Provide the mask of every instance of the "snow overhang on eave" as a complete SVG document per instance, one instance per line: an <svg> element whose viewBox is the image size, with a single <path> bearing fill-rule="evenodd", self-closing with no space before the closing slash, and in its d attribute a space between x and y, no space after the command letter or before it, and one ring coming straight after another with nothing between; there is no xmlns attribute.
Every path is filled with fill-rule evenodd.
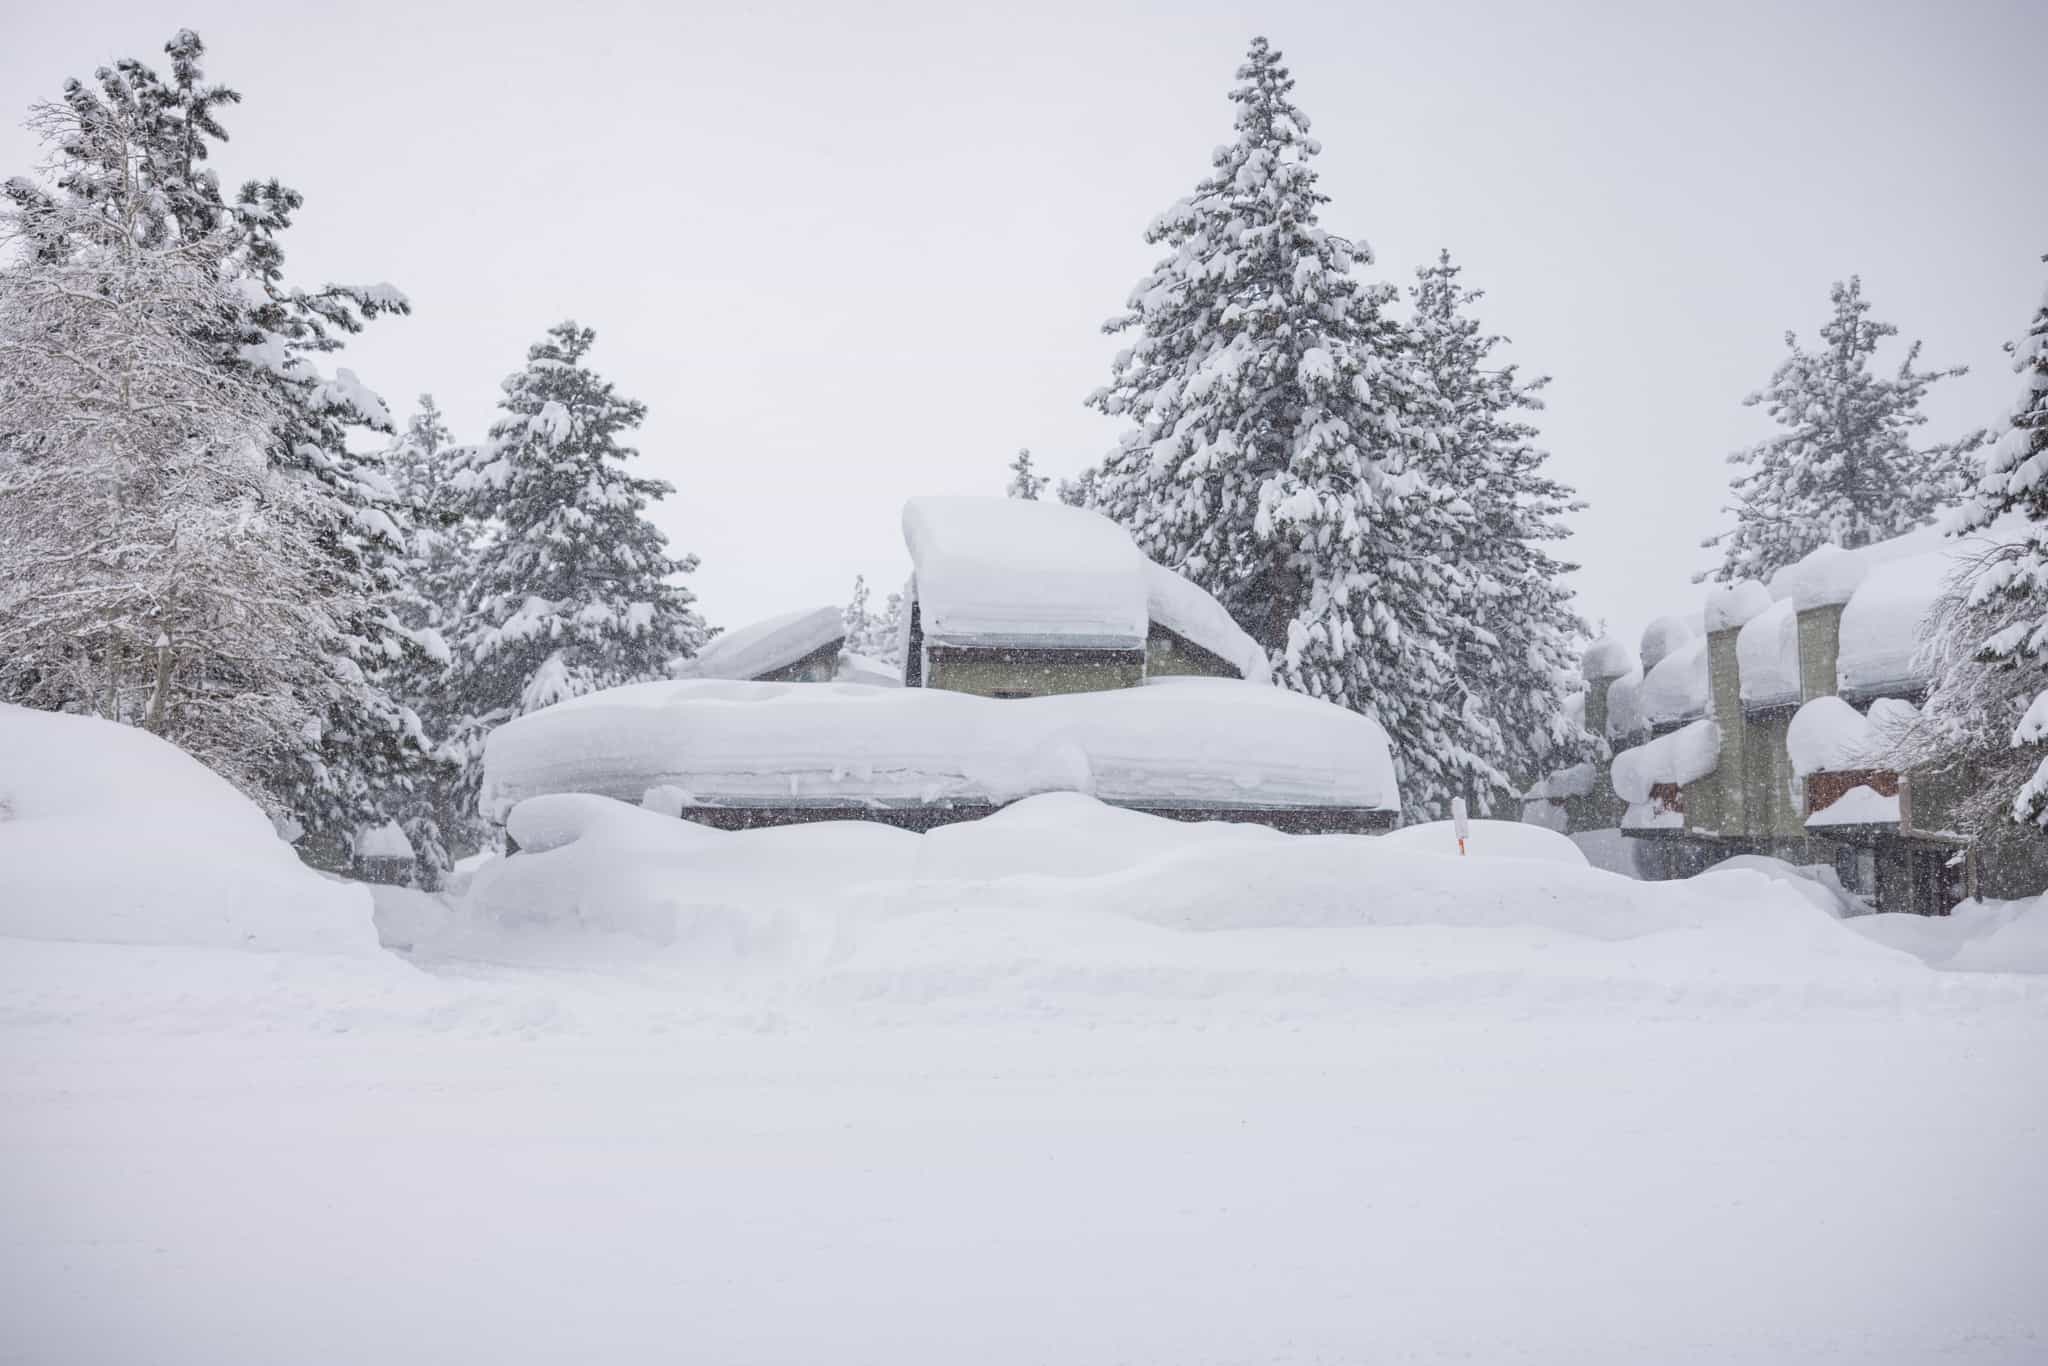
<svg viewBox="0 0 2048 1366"><path fill-rule="evenodd" d="M941 635L925 634L922 643L928 648L1000 650L1045 650L1143 654L1146 646L1145 638L1138 637L1041 634L1011 634Z"/></svg>

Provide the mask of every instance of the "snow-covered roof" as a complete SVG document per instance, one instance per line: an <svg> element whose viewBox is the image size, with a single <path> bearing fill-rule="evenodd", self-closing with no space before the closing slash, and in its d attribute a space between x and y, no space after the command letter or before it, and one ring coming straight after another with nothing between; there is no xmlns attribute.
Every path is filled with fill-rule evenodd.
<svg viewBox="0 0 2048 1366"><path fill-rule="evenodd" d="M838 607L827 605L782 614L723 633L712 640L693 658L675 667L676 676L710 679L749 680L791 665L823 648L844 639L846 632L842 610Z"/></svg>
<svg viewBox="0 0 2048 1366"><path fill-rule="evenodd" d="M1946 548L1872 566L1842 611L1836 682L1843 692L1865 694L1882 691L1913 691L1924 681L1925 669L1916 659L1925 640L1927 621L1954 567L1954 552Z"/></svg>
<svg viewBox="0 0 2048 1366"><path fill-rule="evenodd" d="M1797 619L1792 600L1782 598L1747 620L1737 635L1737 655L1741 700L1750 706L1779 705L1797 700L1801 692Z"/></svg>
<svg viewBox="0 0 2048 1366"><path fill-rule="evenodd" d="M1702 779L1716 770L1722 737L1718 724L1710 719L1703 719L1623 752L1613 759L1611 779L1615 793L1630 805L1648 802L1653 785L1668 783L1682 786Z"/></svg>
<svg viewBox="0 0 2048 1366"><path fill-rule="evenodd" d="M1818 772L1833 772L1870 767L1877 745L1870 721L1849 703L1836 696L1821 696L1805 702L1794 715L1788 728L1786 744L1795 775L1801 777Z"/></svg>
<svg viewBox="0 0 2048 1366"><path fill-rule="evenodd" d="M1756 580L1743 579L1709 589L1704 609L1704 627L1709 634L1741 627L1771 607L1773 600L1767 588Z"/></svg>
<svg viewBox="0 0 2048 1366"><path fill-rule="evenodd" d="M1848 826L1899 824L1901 818L1901 804L1898 796L1883 796L1867 785L1859 785L1851 788L1826 807L1808 817L1804 823L1809 829Z"/></svg>
<svg viewBox="0 0 2048 1366"><path fill-rule="evenodd" d="M1237 670L1245 681L1270 683L1270 666L1264 649L1233 620L1227 611L1213 596L1183 577L1151 561L1142 560L1150 623L1162 627L1221 659Z"/></svg>
<svg viewBox="0 0 2048 1366"><path fill-rule="evenodd" d="M1138 806L1399 808L1388 737L1375 721L1332 704L1255 682L1181 677L1132 689L1001 700L935 689L882 689L855 685L689 681L651 683L600 691L520 717L493 732L486 743L483 810L498 817L525 797L556 792L591 792L636 802L654 787L674 787L703 805L907 805L954 802L999 804L1041 791L1071 791Z"/></svg>
<svg viewBox="0 0 2048 1366"><path fill-rule="evenodd" d="M1645 719L1652 728L1704 715L1709 705L1708 641L1700 637L1692 637L1681 643L1648 673L1641 687L1639 702Z"/></svg>
<svg viewBox="0 0 2048 1366"><path fill-rule="evenodd" d="M1636 658L1626 644L1610 633L1592 643L1581 658L1581 672L1583 677L1591 681L1613 680L1627 675L1636 669Z"/></svg>
<svg viewBox="0 0 2048 1366"><path fill-rule="evenodd" d="M850 651L840 653L834 676L834 682L861 684L884 687L902 687L901 671L894 663Z"/></svg>
<svg viewBox="0 0 2048 1366"><path fill-rule="evenodd" d="M915 567L916 596L924 641L940 645L1013 645L1142 650L1148 631L1148 591L1135 547L1124 530L1099 514L1057 502L991 497L919 497L906 502L902 516L903 534Z"/></svg>
<svg viewBox="0 0 2048 1366"><path fill-rule="evenodd" d="M1583 762L1553 772L1533 785L1525 795L1525 799L1561 799L1591 796L1597 777L1595 766L1589 762Z"/></svg>
<svg viewBox="0 0 2048 1366"><path fill-rule="evenodd" d="M381 826L363 828L357 834L354 841L354 852L358 859L411 859L415 856L413 846L401 827L394 821L388 821Z"/></svg>
<svg viewBox="0 0 2048 1366"><path fill-rule="evenodd" d="M1644 631L1640 646L1640 660L1647 676L1653 676L1660 664L1701 634L1692 620L1683 616L1664 616L1652 621Z"/></svg>

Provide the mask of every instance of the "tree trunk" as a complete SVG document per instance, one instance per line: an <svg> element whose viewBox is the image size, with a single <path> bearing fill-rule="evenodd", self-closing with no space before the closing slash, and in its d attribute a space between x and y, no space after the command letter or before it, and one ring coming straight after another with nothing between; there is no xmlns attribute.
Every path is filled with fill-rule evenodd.
<svg viewBox="0 0 2048 1366"><path fill-rule="evenodd" d="M156 666L155 681L145 723L146 728L159 735L163 733L168 705L172 664L172 650L168 635L160 632L156 644Z"/></svg>

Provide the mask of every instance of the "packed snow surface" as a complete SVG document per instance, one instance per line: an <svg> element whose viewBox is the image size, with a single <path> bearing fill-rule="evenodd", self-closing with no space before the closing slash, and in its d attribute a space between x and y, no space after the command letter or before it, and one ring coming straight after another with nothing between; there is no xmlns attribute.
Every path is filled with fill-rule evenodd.
<svg viewBox="0 0 2048 1366"><path fill-rule="evenodd" d="M1702 716L1709 708L1709 670L1708 641L1695 636L1680 643L1651 670L1641 685L1639 703L1644 719L1652 727Z"/></svg>
<svg viewBox="0 0 2048 1366"><path fill-rule="evenodd" d="M1702 719L1618 754L1612 762L1611 780L1615 793L1632 806L1649 802L1652 787L1659 784L1687 785L1713 773L1718 765L1722 731L1712 719Z"/></svg>
<svg viewBox="0 0 2048 1366"><path fill-rule="evenodd" d="M1139 554L1125 530L1096 513L1057 502L1002 498L924 497L908 500L902 512L903 533L915 567L915 590L923 638L928 645L1012 643L1143 649L1148 629L1148 589Z"/></svg>
<svg viewBox="0 0 2048 1366"><path fill-rule="evenodd" d="M330 881L307 868L260 810L225 782L176 747L136 727L0 704L0 937L222 947L348 954L376 952L368 898L363 889Z"/></svg>
<svg viewBox="0 0 2048 1366"><path fill-rule="evenodd" d="M1270 683L1270 664L1262 647L1241 628L1214 597L1181 576L1146 559L1142 568L1147 590L1148 611L1151 622L1195 644L1235 668L1242 679L1258 683Z"/></svg>
<svg viewBox="0 0 2048 1366"><path fill-rule="evenodd" d="M1070 790L1125 804L1395 809L1399 802L1387 738L1376 722L1343 708L1258 683L1182 677L1132 689L1017 699L992 699L935 689L882 689L843 684L661 682L601 691L514 720L491 734L485 750L484 807L500 817L525 796L590 791L636 802L652 787L679 788L685 805L998 803L1041 792Z"/></svg>
<svg viewBox="0 0 2048 1366"><path fill-rule="evenodd" d="M476 864L466 898L380 891L378 916L405 955L251 954L176 916L152 946L0 938L0 1358L169 1365L596 1361L1221 1364L1398 1361L1559 1363L2030 1362L2047 1334L2048 1181L2037 1158L2048 1096L2033 1080L2048 1034L2039 907L1991 908L1907 934L1831 915L1771 871L1728 867L1685 882L1637 883L1547 854L1470 857L1367 838L1171 822L1054 793L922 837L857 821L727 834L584 794L536 799L511 813L524 853ZM196 857L153 864L175 904L221 888L210 869L258 849L245 809L224 801L210 822L178 827ZM95 761L115 785L169 791L147 746L94 758L88 730L30 750L38 771ZM0 776L36 824L108 796L20 786L0 747ZM306 889L320 881L281 884L275 914L305 914Z"/></svg>
<svg viewBox="0 0 2048 1366"><path fill-rule="evenodd" d="M679 677L727 680L750 680L791 665L845 637L846 631L842 609L828 605L781 614L716 636L692 659L684 661L672 671Z"/></svg>
<svg viewBox="0 0 2048 1366"><path fill-rule="evenodd" d="M1736 639L1741 701L1751 705L1770 705L1796 701L1801 694L1796 611L1790 599L1777 600L1743 624Z"/></svg>

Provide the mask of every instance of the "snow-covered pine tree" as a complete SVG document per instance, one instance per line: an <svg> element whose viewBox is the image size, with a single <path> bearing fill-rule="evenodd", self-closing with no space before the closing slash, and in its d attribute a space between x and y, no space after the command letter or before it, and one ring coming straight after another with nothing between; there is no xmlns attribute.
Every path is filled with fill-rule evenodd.
<svg viewBox="0 0 2048 1366"><path fill-rule="evenodd" d="M897 618L900 612L901 593L891 593L879 613L869 606L871 595L863 575L857 575L851 600L843 615L846 628L846 650L878 660L892 660L896 652Z"/></svg>
<svg viewBox="0 0 2048 1366"><path fill-rule="evenodd" d="M332 628L320 616L321 553L309 535L305 496L268 465L264 450L278 415L264 387L249 376L221 372L204 333L238 306L229 269L241 239L229 225L193 235L164 232L146 169L148 119L132 98L39 105L30 124L52 148L67 190L52 196L25 182L10 182L4 232L22 256L0 267L0 611L0 698L142 725L186 749L282 818L286 813L267 779L303 743L311 669L299 646Z"/></svg>
<svg viewBox="0 0 2048 1366"><path fill-rule="evenodd" d="M1393 738L1411 813L1436 811L1471 782L1505 781L1467 742L1454 654L1453 612L1468 593L1461 566L1439 551L1467 538L1456 524L1470 512L1424 478L1422 460L1435 442L1436 400L1415 363L1411 333L1388 312L1398 292L1353 278L1354 262L1371 262L1369 247L1324 230L1308 120L1289 98L1293 82L1278 53L1258 37L1237 73L1235 138L1214 153L1210 175L1151 225L1146 240L1169 250L1105 330L1134 336L1089 406L1132 424L1098 469L1089 502L1127 526L1146 553L1210 590L1271 654L1279 682L1377 717Z"/></svg>
<svg viewBox="0 0 2048 1366"><path fill-rule="evenodd" d="M1724 562L1710 576L1722 583L1744 578L1764 579L1826 542L1854 548L1898 535L1931 522L1937 512L1958 502L1968 486L1981 432L1944 444L1914 446L1913 433L1926 422L1919 403L1936 381L1966 373L1966 366L1928 372L1916 368L1921 343L1914 341L1893 376L1872 373L1872 360L1882 339L1897 335L1897 326L1872 319L1858 276L1832 286L1833 317L1821 330L1822 350L1806 351L1788 331L1788 353L1765 388L1744 398L1745 405L1765 407L1783 431L1727 458L1746 470L1731 479L1736 526L1702 541L1704 547L1722 549Z"/></svg>
<svg viewBox="0 0 2048 1366"><path fill-rule="evenodd" d="M1521 379L1516 367L1492 359L1505 338L1485 332L1467 309L1484 295L1459 283L1460 268L1444 250L1434 264L1419 268L1412 293L1418 356L1444 407L1439 447L1422 464L1428 479L1470 504L1469 538L1442 551L1466 566L1469 595L1453 618L1459 679L1471 703L1466 739L1515 785L1475 793L1485 811L1512 799L1544 770L1586 758L1584 732L1564 723L1564 700L1580 685L1576 662L1587 629L1562 578L1576 567L1555 558L1547 547L1569 535L1563 518L1580 507L1569 488L1543 472L1547 456L1523 414L1542 409L1539 393L1549 378Z"/></svg>
<svg viewBox="0 0 2048 1366"><path fill-rule="evenodd" d="M1975 794L1964 810L1966 832L1995 845L2010 837L1999 828L2008 818L2030 828L2048 827L2048 688L2048 291L2043 291L2027 333L2007 347L2021 381L2019 395L1973 490L1947 524L1954 534L1980 533L1998 524L1994 551L1967 567L1936 612L1930 674L1935 680L1919 723L1900 742L1902 764L1969 763L1968 788Z"/></svg>
<svg viewBox="0 0 2048 1366"><path fill-rule="evenodd" d="M294 643L318 669L300 693L313 718L296 753L273 769L267 784L305 832L301 853L326 867L345 865L354 833L387 820L406 802L427 759L427 745L416 716L391 696L389 679L418 647L391 611L403 534L389 512L393 495L375 457L350 446L351 432L391 432L391 420L381 401L346 368L327 374L319 362L375 316L410 311L404 296L390 286L327 285L308 292L286 282L282 239L303 199L277 180L247 182L229 204L207 163L211 143L227 140L217 112L241 96L204 78L200 37L183 29L167 44L170 78L135 58L98 70L93 84L68 81L62 99L80 128L90 128L117 117L132 118L139 153L130 167L67 149L54 195L25 181L9 182L7 197L27 214L69 200L90 203L113 194L121 176L132 174L146 194L140 241L202 240L225 230L238 240L222 271L236 283L235 299L199 335L216 369L255 382L276 414L267 450L271 465L296 482L310 533L326 559L314 591L319 636Z"/></svg>
<svg viewBox="0 0 2048 1366"><path fill-rule="evenodd" d="M1093 507L1095 502L1095 490L1098 473L1096 466L1085 467L1073 480L1059 479L1055 492L1059 501L1070 506L1083 507Z"/></svg>
<svg viewBox="0 0 2048 1366"><path fill-rule="evenodd" d="M1021 448L1009 467L1011 476L1006 495L1014 499L1037 501L1051 479L1036 474L1029 448Z"/></svg>
<svg viewBox="0 0 2048 1366"><path fill-rule="evenodd" d="M473 799L479 782L482 741L492 727L552 703L607 687L661 678L670 660L695 654L706 637L691 591L675 579L697 567L695 556L670 557L664 536L644 516L651 504L674 491L666 482L631 475L623 466L638 453L621 441L645 418L645 405L622 396L584 363L595 339L593 330L564 321L528 350L526 367L506 378L500 416L483 445L458 450L453 486L468 516L497 528L479 549L466 618L451 641L453 700L463 713L453 736L465 763L464 790Z"/></svg>

